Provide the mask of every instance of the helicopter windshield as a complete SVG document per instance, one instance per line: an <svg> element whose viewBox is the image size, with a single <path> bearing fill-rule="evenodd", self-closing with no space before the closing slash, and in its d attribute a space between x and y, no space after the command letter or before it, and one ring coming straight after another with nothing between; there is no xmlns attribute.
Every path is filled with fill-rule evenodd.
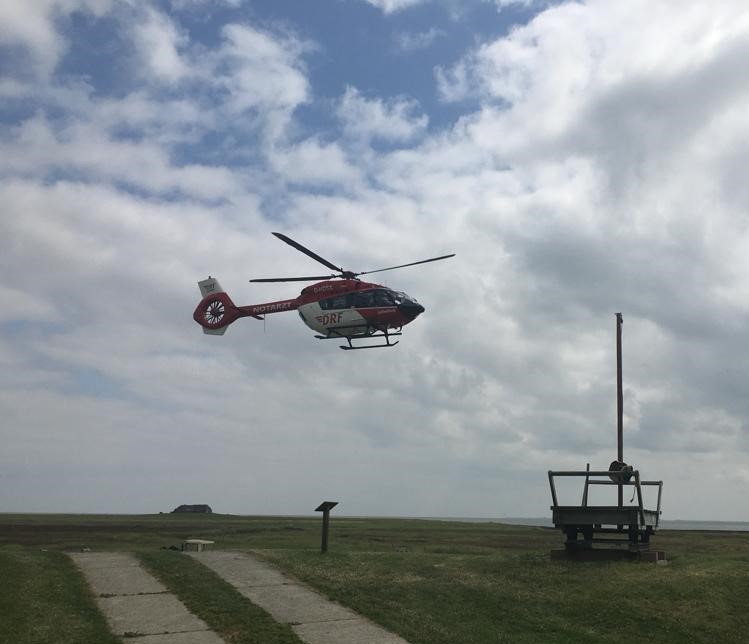
<svg viewBox="0 0 749 644"><path fill-rule="evenodd" d="M403 292L394 292L393 290L392 295L397 305L402 304L419 304L416 300Z"/></svg>
<svg viewBox="0 0 749 644"><path fill-rule="evenodd" d="M403 294L399 294L389 290L380 288L382 289L365 290L324 299L318 302L322 310L332 310L354 308L391 307L406 301L413 301Z"/></svg>

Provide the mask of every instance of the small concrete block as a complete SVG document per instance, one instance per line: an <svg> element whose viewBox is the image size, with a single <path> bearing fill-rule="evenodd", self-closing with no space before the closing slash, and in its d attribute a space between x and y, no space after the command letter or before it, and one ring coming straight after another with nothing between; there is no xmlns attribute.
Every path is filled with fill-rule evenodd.
<svg viewBox="0 0 749 644"><path fill-rule="evenodd" d="M127 633L156 634L208 630L207 626L201 619L190 613L176 597L170 594L151 594L149 595L134 595L97 598L97 603L106 617L113 632L120 635Z"/></svg>
<svg viewBox="0 0 749 644"><path fill-rule="evenodd" d="M313 622L354 619L358 616L352 611L325 598L321 595L305 587L290 584L259 587L238 587L239 592L272 615L275 620L283 623L298 624Z"/></svg>
<svg viewBox="0 0 749 644"><path fill-rule="evenodd" d="M174 633L155 635L148 635L141 637L131 639L127 637L126 642L132 641L132 644L225 644L223 640L212 631L191 631L193 632Z"/></svg>
<svg viewBox="0 0 749 644"><path fill-rule="evenodd" d="M362 618L350 620L343 620L328 622L320 622L295 625L291 627L299 637L308 644L409 644L406 640Z"/></svg>
<svg viewBox="0 0 749 644"><path fill-rule="evenodd" d="M241 553L214 551L204 552L197 553L192 552L188 554L214 571L225 580L237 588L247 586L263 586L287 584L290 580L276 569L262 561Z"/></svg>
<svg viewBox="0 0 749 644"><path fill-rule="evenodd" d="M182 551L186 552L190 551L197 552L202 552L208 549L213 546L215 542L211 540L195 539L188 539L182 543Z"/></svg>

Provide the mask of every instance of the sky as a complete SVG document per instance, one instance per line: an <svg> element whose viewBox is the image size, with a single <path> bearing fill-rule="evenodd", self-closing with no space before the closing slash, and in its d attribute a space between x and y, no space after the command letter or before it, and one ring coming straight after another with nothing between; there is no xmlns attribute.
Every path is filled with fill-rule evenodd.
<svg viewBox="0 0 749 644"><path fill-rule="evenodd" d="M208 503L216 512L275 515L310 514L322 500L340 501L337 513L354 516L549 517L548 470L605 469L616 456L616 311L623 314L624 458L650 480L663 480L663 518L749 521L749 182L749 77L749 8L734 0L583 0L576 2L492 0L7 0L0 5L0 490L0 512L156 513L187 503ZM192 319L200 280L215 275L238 305L296 297L300 284L249 284L251 278L319 274L321 266L270 235L280 231L347 270L364 271L456 252L449 260L378 274L378 282L416 297L426 309L392 349L347 352L315 337L293 312L239 320L222 337L205 335ZM578 484L560 489L561 502L578 503Z"/></svg>

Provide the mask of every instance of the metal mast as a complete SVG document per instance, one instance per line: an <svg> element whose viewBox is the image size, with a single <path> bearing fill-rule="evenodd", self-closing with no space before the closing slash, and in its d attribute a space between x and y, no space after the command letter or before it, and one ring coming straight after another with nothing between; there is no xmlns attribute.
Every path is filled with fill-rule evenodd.
<svg viewBox="0 0 749 644"><path fill-rule="evenodd" d="M617 356L617 459L620 463L624 463L623 454L623 400L622 377L622 331L623 319L621 313L616 313L617 342L616 346ZM618 506L623 507L623 487L620 483L618 486Z"/></svg>

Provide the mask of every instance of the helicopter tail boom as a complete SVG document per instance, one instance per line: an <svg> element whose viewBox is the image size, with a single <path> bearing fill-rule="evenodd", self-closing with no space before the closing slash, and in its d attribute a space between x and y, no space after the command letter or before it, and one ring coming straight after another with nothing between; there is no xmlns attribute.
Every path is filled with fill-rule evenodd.
<svg viewBox="0 0 749 644"><path fill-rule="evenodd" d="M237 306L223 289L215 278L210 277L197 283L203 297L193 313L193 318L203 329L204 333L214 335L223 335L230 324L242 317L251 317L262 321L266 314L294 310L298 307L298 298L245 306Z"/></svg>
<svg viewBox="0 0 749 644"><path fill-rule="evenodd" d="M233 302L229 296L222 288L217 279L210 277L197 283L203 298L194 311L193 318L203 329L203 333L214 335L223 335L230 324L239 318L248 314L241 311Z"/></svg>

